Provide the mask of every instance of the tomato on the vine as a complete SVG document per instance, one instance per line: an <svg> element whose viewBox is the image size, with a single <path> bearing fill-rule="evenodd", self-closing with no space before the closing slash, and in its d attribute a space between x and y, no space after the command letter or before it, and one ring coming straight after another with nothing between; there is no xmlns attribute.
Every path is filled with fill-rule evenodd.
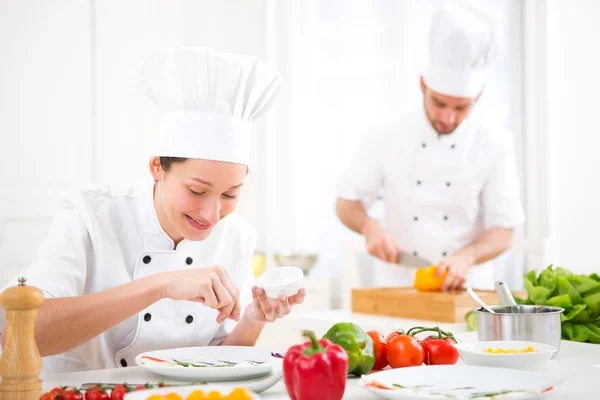
<svg viewBox="0 0 600 400"><path fill-rule="evenodd" d="M386 350L387 360L389 364L392 368L396 368L414 366L420 366L424 360L424 350L420 343L414 337L403 334L396 335L388 342Z"/></svg>

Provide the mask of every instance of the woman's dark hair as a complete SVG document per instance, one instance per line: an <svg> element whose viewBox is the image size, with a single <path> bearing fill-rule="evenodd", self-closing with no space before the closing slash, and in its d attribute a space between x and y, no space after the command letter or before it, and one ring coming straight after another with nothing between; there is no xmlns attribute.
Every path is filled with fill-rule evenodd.
<svg viewBox="0 0 600 400"><path fill-rule="evenodd" d="M159 157L161 166L164 171L167 172L169 171L173 164L186 162L187 158L175 157ZM248 166L245 173L249 172Z"/></svg>
<svg viewBox="0 0 600 400"><path fill-rule="evenodd" d="M185 162L188 158L172 157L159 157L161 166L164 171L168 172L173 164Z"/></svg>

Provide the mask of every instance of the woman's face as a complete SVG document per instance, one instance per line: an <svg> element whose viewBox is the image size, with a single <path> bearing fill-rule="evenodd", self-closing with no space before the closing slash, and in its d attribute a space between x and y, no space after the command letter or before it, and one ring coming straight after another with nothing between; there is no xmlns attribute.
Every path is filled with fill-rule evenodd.
<svg viewBox="0 0 600 400"><path fill-rule="evenodd" d="M152 175L158 182L155 188L154 203L160 223L167 234L178 244L184 238L193 241L200 241L206 239L217 223L223 218L234 211L238 203L240 192L247 170L246 165L210 160L190 159L172 164L168 171L162 170L159 157L153 157L150 162L150 168Z"/></svg>

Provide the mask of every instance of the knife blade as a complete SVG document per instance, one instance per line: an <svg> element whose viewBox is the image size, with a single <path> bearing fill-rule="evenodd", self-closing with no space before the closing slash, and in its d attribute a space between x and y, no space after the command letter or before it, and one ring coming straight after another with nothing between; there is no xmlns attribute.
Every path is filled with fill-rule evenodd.
<svg viewBox="0 0 600 400"><path fill-rule="evenodd" d="M398 253L399 264L404 266L420 268L435 265L431 261L425 258L408 253L402 252Z"/></svg>

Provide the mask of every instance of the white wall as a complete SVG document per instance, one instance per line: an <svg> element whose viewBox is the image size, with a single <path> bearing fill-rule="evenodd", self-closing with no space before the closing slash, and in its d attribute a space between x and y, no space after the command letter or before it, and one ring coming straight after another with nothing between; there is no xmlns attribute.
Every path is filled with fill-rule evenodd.
<svg viewBox="0 0 600 400"><path fill-rule="evenodd" d="M548 100L549 104L548 121L549 158L548 162L549 192L549 234L551 239L547 247L547 261L581 273L600 272L600 264L598 260L600 216L600 154L600 107L600 51L599 32L600 2L593 0L574 0L547 1L549 8L548 28Z"/></svg>
<svg viewBox="0 0 600 400"><path fill-rule="evenodd" d="M214 47L222 51L239 52L265 57L264 31L265 1L209 0L93 0L69 2L62 0L0 0L0 122L0 287L35 258L35 252L46 235L60 195L66 191L93 182L124 184L146 177L151 135L156 132L158 119L156 111L140 92L138 74L141 61L151 48L182 44ZM261 219L256 187L261 185L260 174L253 174L239 208L240 213L258 227ZM259 137L265 127L260 123L256 130Z"/></svg>
<svg viewBox="0 0 600 400"><path fill-rule="evenodd" d="M90 51L90 2L38 1L22 1L0 0L0 51L2 62L0 68L0 189L0 284L33 258L33 253L47 232L51 216L60 195L64 190L90 182L92 170L89 160L92 152L91 132Z"/></svg>

